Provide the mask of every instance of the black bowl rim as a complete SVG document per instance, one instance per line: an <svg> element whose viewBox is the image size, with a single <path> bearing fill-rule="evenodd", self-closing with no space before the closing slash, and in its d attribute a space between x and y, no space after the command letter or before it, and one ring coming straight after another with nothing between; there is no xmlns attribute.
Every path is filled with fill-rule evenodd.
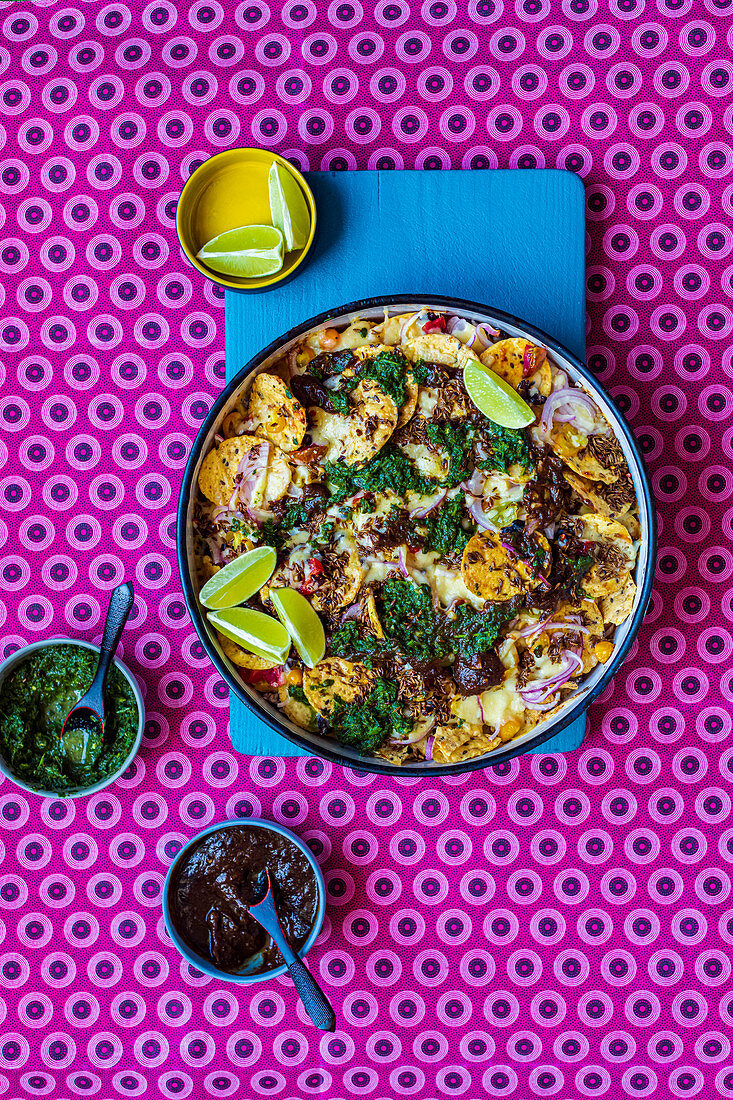
<svg viewBox="0 0 733 1100"><path fill-rule="evenodd" d="M411 777L455 775L499 765L540 746L578 719L606 688L630 651L643 622L654 584L657 547L657 528L655 502L643 457L630 428L607 392L585 365L568 348L536 326L503 311L477 302L432 294L413 293L376 296L347 303L315 315L278 337L248 361L225 387L211 408L194 441L184 472L178 504L176 535L178 564L184 597L195 629L211 661L230 689L244 705L273 730L307 752L358 772ZM303 736L294 733L275 720L261 704L247 694L211 644L198 603L187 561L185 529L186 514L196 466L206 436L235 391L257 367L281 346L334 317L385 307L412 304L418 302L470 315L485 314L502 324L513 325L534 337L536 341L568 360L590 386L601 394L617 414L619 425L639 468L649 532L649 555L639 601L626 637L594 687L577 704L569 706L566 712L550 729L515 746L510 742L488 762L484 757L449 765L430 764L397 766L364 756L364 767L339 753L338 742L325 738L320 752Z"/></svg>

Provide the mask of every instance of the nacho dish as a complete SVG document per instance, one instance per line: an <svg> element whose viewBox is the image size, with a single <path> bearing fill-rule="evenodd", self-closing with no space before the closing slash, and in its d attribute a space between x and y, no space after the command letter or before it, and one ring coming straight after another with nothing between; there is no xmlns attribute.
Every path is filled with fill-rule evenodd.
<svg viewBox="0 0 733 1100"><path fill-rule="evenodd" d="M633 613L636 591L634 572L640 536L638 504L626 459L612 428L594 399L551 360L545 348L446 312L427 309L313 331L244 382L201 466L193 523L198 588L224 565L251 548L267 543L278 552L274 574L245 606L274 615L270 589L290 586L306 596L325 627L326 655L310 669L292 648L284 665L256 656L220 634L220 648L244 680L297 726L393 764L453 764L479 757L526 733L568 705L590 671L613 657L615 629ZM477 409L463 384L463 368L468 360L479 361L516 389L535 415L534 423L522 430L500 427Z"/></svg>

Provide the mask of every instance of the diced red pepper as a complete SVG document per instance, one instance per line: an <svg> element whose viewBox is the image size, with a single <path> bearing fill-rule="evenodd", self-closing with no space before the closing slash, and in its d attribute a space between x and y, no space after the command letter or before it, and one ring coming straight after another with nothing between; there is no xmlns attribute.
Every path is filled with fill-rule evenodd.
<svg viewBox="0 0 733 1100"><path fill-rule="evenodd" d="M273 668L261 670L253 669L241 669L240 673L245 682L252 684L266 682L270 688L277 688L283 683L284 673L284 666L277 666Z"/></svg>
<svg viewBox="0 0 733 1100"><path fill-rule="evenodd" d="M313 593L313 579L324 572L324 567L322 563L319 559L313 557L307 560L307 574L302 585L298 589L303 596L310 597Z"/></svg>
<svg viewBox="0 0 733 1100"><path fill-rule="evenodd" d="M445 315L440 314L435 317L425 322L422 327L423 328L423 332L428 333L437 331L444 332L446 328L446 324Z"/></svg>
<svg viewBox="0 0 733 1100"><path fill-rule="evenodd" d="M547 356L547 350L541 346L529 345L524 349L523 358L522 378L527 378L534 374L545 360Z"/></svg>

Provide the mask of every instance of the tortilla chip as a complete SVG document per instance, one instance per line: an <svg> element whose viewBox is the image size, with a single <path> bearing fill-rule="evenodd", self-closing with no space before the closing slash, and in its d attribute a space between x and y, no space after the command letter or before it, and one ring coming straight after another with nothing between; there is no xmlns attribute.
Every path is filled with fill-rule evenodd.
<svg viewBox="0 0 733 1100"><path fill-rule="evenodd" d="M419 388L411 369L407 368L404 377L405 401L400 408L397 425L398 429L408 423L413 416L417 407Z"/></svg>
<svg viewBox="0 0 733 1100"><path fill-rule="evenodd" d="M264 441L260 436L242 435L221 442L208 453L200 468L198 482L202 494L215 504L227 508L234 491L240 462L256 447L261 447ZM271 445L266 478L258 500L253 500L253 504L259 507L280 499L286 492L291 480L291 469L285 456Z"/></svg>
<svg viewBox="0 0 733 1100"><path fill-rule="evenodd" d="M313 420L312 434L315 442L326 444L328 449L324 457L326 462L342 462L350 466L362 466L369 462L390 438L397 424L398 410L393 398L382 390L376 381L364 378L351 393L351 412L347 415L330 413L316 407L312 412Z"/></svg>
<svg viewBox="0 0 733 1100"><path fill-rule="evenodd" d="M384 632L377 612L374 594L370 588L362 598L359 619L366 624L374 635L380 640L384 639Z"/></svg>
<svg viewBox="0 0 733 1100"><path fill-rule="evenodd" d="M504 602L536 586L542 582L534 576L528 563L513 555L503 546L499 535L485 530L473 536L466 546L462 558L461 573L464 583L470 592L486 600ZM549 552L549 545L543 535L542 537Z"/></svg>
<svg viewBox="0 0 733 1100"><path fill-rule="evenodd" d="M607 624L620 625L632 614L637 589L634 580L628 573L618 589L614 592L600 600L600 612Z"/></svg>
<svg viewBox="0 0 733 1100"><path fill-rule="evenodd" d="M524 365L525 349L530 349L533 363L535 368L529 377L533 378L537 374L537 387L541 393L550 392L552 385L551 372L546 360L547 350L523 338L508 338L497 342L485 350L480 357L482 364L490 369L516 389L524 378ZM545 369L544 374L540 373L543 365Z"/></svg>
<svg viewBox="0 0 733 1100"><path fill-rule="evenodd" d="M433 761L437 763L455 763L481 756L495 748L500 744L500 738L485 735L480 726L464 722L456 725L446 725L440 726L436 729L433 747Z"/></svg>
<svg viewBox="0 0 733 1100"><path fill-rule="evenodd" d="M314 733L317 729L316 711L310 704L293 698L290 694L288 684L283 684L278 688L279 708L291 721L301 728Z"/></svg>
<svg viewBox="0 0 733 1100"><path fill-rule="evenodd" d="M364 575L359 554L354 544L331 558L330 567L326 573L318 575L314 580L315 585L311 601L313 607L318 613L338 610L351 604L358 594ZM317 582L323 577L323 582L319 586Z"/></svg>
<svg viewBox="0 0 733 1100"><path fill-rule="evenodd" d="M618 442L614 436L600 432L589 437L584 435L568 423L554 424L548 439L549 446L568 467L583 478L611 485L618 481L624 474L628 476L628 467ZM607 425L599 411L599 423Z"/></svg>
<svg viewBox="0 0 733 1100"><path fill-rule="evenodd" d="M635 496L633 486L630 477L625 478L621 476L617 481L610 485L596 481L592 481L574 472L565 470L564 475L565 479L580 499L590 506L597 512L605 516L617 519L626 514L635 502Z"/></svg>
<svg viewBox="0 0 733 1100"><path fill-rule="evenodd" d="M375 673L360 664L337 657L329 657L321 661L312 669L304 668L303 673L303 692L311 705L319 714L326 715L333 709L337 698L347 704L360 702L369 692L376 677Z"/></svg>
<svg viewBox="0 0 733 1100"><path fill-rule="evenodd" d="M301 446L307 427L306 411L294 396L283 379L275 375L263 372L254 379L250 388L247 415L249 420L261 425L268 440L282 451L287 452L296 450Z"/></svg>
<svg viewBox="0 0 733 1100"><path fill-rule="evenodd" d="M236 643L217 632L217 638L224 654L233 664L245 669L265 670L277 667L281 662L268 658L263 658L249 652Z"/></svg>
<svg viewBox="0 0 733 1100"><path fill-rule="evenodd" d="M633 541L638 541L641 537L641 526L637 515L631 511L617 517L619 522L625 527Z"/></svg>
<svg viewBox="0 0 733 1100"><path fill-rule="evenodd" d="M403 342L402 351L410 362L415 363L420 360L446 366L461 366L469 360L478 361L478 356L454 336L443 333L429 333L420 335Z"/></svg>
<svg viewBox="0 0 733 1100"><path fill-rule="evenodd" d="M564 521L582 540L603 545L607 555L607 560L596 563L584 577L581 586L585 595L593 599L609 596L620 588L635 561L635 552L630 535L622 524L598 513L592 513Z"/></svg>

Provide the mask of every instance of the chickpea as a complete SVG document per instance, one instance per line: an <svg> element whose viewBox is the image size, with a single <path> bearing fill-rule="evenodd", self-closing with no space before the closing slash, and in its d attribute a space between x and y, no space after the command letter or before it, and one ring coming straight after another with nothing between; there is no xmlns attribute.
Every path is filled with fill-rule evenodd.
<svg viewBox="0 0 733 1100"><path fill-rule="evenodd" d="M600 641L595 645L594 650L595 655L599 662L604 663L608 661L614 651L614 647L612 643L608 641Z"/></svg>
<svg viewBox="0 0 733 1100"><path fill-rule="evenodd" d="M502 742L508 741L515 737L521 727L521 722L517 719L513 718L508 720L500 727L499 736Z"/></svg>
<svg viewBox="0 0 733 1100"><path fill-rule="evenodd" d="M339 340L339 334L337 330L333 328L328 328L319 333L319 343L321 348L325 351L333 350L336 346Z"/></svg>
<svg viewBox="0 0 733 1100"><path fill-rule="evenodd" d="M292 668L285 674L285 684L288 686L298 686L302 685L303 676L301 668Z"/></svg>

